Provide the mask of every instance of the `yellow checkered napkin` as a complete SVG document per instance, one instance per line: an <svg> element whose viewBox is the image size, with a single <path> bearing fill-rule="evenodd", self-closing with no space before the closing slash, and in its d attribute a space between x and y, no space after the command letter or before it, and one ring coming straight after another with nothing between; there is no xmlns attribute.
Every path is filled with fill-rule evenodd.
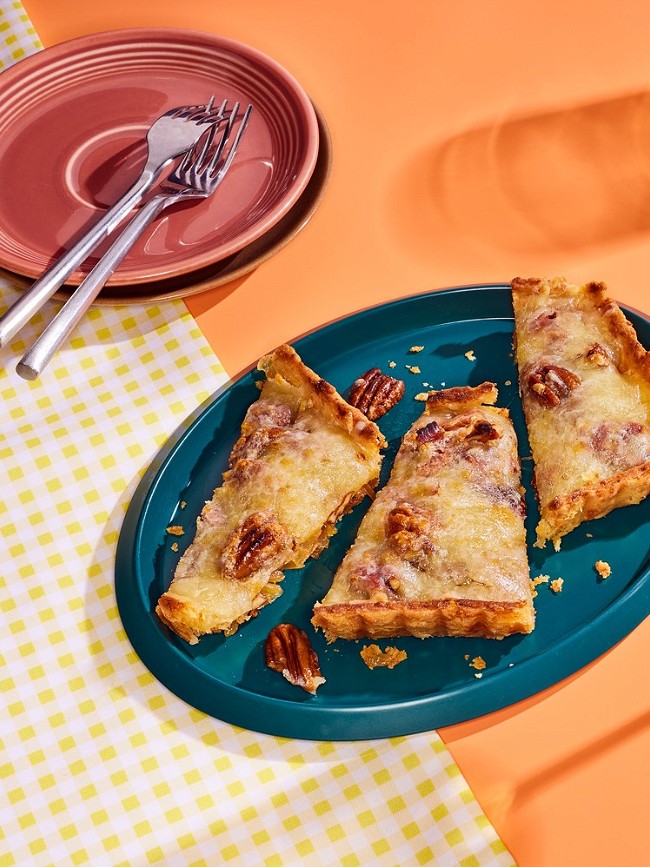
<svg viewBox="0 0 650 867"><path fill-rule="evenodd" d="M98 864L114 867L213 867L217 865L400 865L423 864L503 867L514 864L436 733L364 743L313 743L259 735L215 720L183 703L153 678L134 653L119 620L113 585L114 555L121 522L137 482L157 450L179 423L227 379L222 368L181 301L147 308L93 308L69 345L56 356L40 380L29 384L14 374L15 363L45 323L39 315L2 356L0 375L0 775L0 867ZM19 3L0 4L0 62L5 64L40 45ZM0 279L0 312L18 296L8 283ZM58 305L47 307L48 319Z"/></svg>
<svg viewBox="0 0 650 867"><path fill-rule="evenodd" d="M41 379L29 384L15 374L14 365L41 325L39 321L4 354L5 369L0 373L0 618L0 691L5 712L1 716L0 865L172 865L259 864L270 865L373 864L512 865L512 861L437 734L361 743L310 743L259 735L214 720L177 699L150 675L133 651L121 625L114 596L113 563L120 526L135 485L159 446L187 414L226 379L222 369L181 302L161 307L122 309L94 307L67 349L59 353ZM17 294L0 282L1 311Z"/></svg>
<svg viewBox="0 0 650 867"><path fill-rule="evenodd" d="M0 6L0 71L38 49L43 47L30 20L20 2L2 2Z"/></svg>

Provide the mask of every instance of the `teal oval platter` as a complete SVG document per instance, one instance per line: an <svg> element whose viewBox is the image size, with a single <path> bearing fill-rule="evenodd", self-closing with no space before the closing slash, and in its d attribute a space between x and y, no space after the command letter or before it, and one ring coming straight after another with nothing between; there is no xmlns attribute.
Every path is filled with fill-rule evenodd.
<svg viewBox="0 0 650 867"><path fill-rule="evenodd" d="M508 284L492 284L435 291L370 308L328 324L293 343L304 362L345 395L354 380L372 366L405 380L406 396L378 422L388 442L381 480L386 480L401 437L423 408L414 395L429 389L493 381L499 386L499 405L509 407L518 434L528 512L526 520L531 577L564 578L562 592L554 593L547 582L537 586L535 631L499 641L472 638L398 638L375 642L407 651L407 658L394 669L368 669L359 654L366 641L337 641L330 645L309 624L313 605L323 597L368 505L368 500L343 519L327 550L300 570L286 571L282 595L229 638L209 634L191 647L162 624L154 613L157 599L169 587L177 561L193 537L196 517L219 483L248 405L257 398L257 371L248 372L216 394L180 426L143 476L127 511L117 547L115 578L118 607L126 633L143 663L162 684L190 705L220 720L262 733L311 740L354 740L407 735L469 720L525 699L577 672L616 644L650 614L650 498L638 505L619 509L602 519L584 524L565 537L560 551L532 548L538 513L531 486L531 464L512 351L513 317ZM292 622L309 633L326 681L313 697L265 666L264 642L271 629L280 622ZM625 310L644 346L650 346L650 321L634 311ZM612 576L602 581L593 567L599 559L611 564ZM165 529L172 524L184 526L184 536L170 536ZM487 663L480 673L469 663L479 655ZM416 354L408 351L414 346L425 347Z"/></svg>

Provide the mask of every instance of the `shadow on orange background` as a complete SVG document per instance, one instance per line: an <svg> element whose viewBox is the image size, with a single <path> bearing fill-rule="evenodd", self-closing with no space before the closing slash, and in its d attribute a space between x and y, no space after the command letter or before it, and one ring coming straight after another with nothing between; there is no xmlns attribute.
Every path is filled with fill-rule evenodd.
<svg viewBox="0 0 650 867"><path fill-rule="evenodd" d="M409 241L423 252L432 250L432 238L455 235L490 248L506 263L533 257L579 253L631 241L637 242L650 233L650 92L640 91L600 101L566 106L549 112L516 117L504 117L488 125L463 131L419 153L408 168L404 193L412 204L414 188L419 188L417 215L408 220Z"/></svg>

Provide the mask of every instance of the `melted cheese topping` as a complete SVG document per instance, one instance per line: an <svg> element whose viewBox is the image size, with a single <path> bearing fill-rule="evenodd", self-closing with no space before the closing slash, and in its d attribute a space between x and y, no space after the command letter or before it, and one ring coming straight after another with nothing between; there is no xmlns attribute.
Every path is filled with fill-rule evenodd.
<svg viewBox="0 0 650 867"><path fill-rule="evenodd" d="M515 305L517 358L520 373L520 386L535 469L536 487L542 511L553 501L650 459L650 390L647 383L630 370L624 369L622 351L594 306L588 304L584 294L569 291L562 297L540 293L517 297ZM555 406L546 406L532 394L527 383L527 373L535 367L549 364L562 368L578 376L581 383Z"/></svg>
<svg viewBox="0 0 650 867"><path fill-rule="evenodd" d="M354 498L360 499L365 487L376 481L380 467L379 450L364 444L313 408L299 389L284 381L266 380L258 401L249 409L241 430L246 432L234 449L230 469L225 473L223 482L198 519L195 539L179 561L168 596L191 603L202 632L226 630L280 591L267 585L283 578L279 570L288 566L300 566L333 528L333 524ZM227 574L226 557L229 542L247 518L254 514L261 514L279 525L285 533L283 545L249 576L241 580Z"/></svg>
<svg viewBox="0 0 650 867"><path fill-rule="evenodd" d="M529 602L531 597L515 433L506 412L485 406L462 415L469 428L476 422L487 422L497 433L496 438L481 443L452 430L430 442L418 442L418 431L435 421L444 426L452 417L450 413L426 412L407 433L399 450L387 485L381 490L362 521L356 541L344 559L322 606L340 603L464 599L503 602ZM415 533L407 537L405 546L396 545L391 530L399 513L412 514Z"/></svg>

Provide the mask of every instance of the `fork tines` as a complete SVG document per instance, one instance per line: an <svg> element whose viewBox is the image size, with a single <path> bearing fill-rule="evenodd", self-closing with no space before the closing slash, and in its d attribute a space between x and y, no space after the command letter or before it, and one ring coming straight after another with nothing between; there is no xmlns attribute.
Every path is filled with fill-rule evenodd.
<svg viewBox="0 0 650 867"><path fill-rule="evenodd" d="M248 123L253 106L249 104L243 115L239 115L240 103L236 102L229 111L226 99L219 108L227 122L224 127L219 120L211 126L191 150L187 152L176 169L171 174L169 180L179 183L185 183L188 174L195 183L199 175L204 175L213 183L220 180L227 171L236 153L239 143ZM239 126L231 142L231 134L239 120Z"/></svg>

